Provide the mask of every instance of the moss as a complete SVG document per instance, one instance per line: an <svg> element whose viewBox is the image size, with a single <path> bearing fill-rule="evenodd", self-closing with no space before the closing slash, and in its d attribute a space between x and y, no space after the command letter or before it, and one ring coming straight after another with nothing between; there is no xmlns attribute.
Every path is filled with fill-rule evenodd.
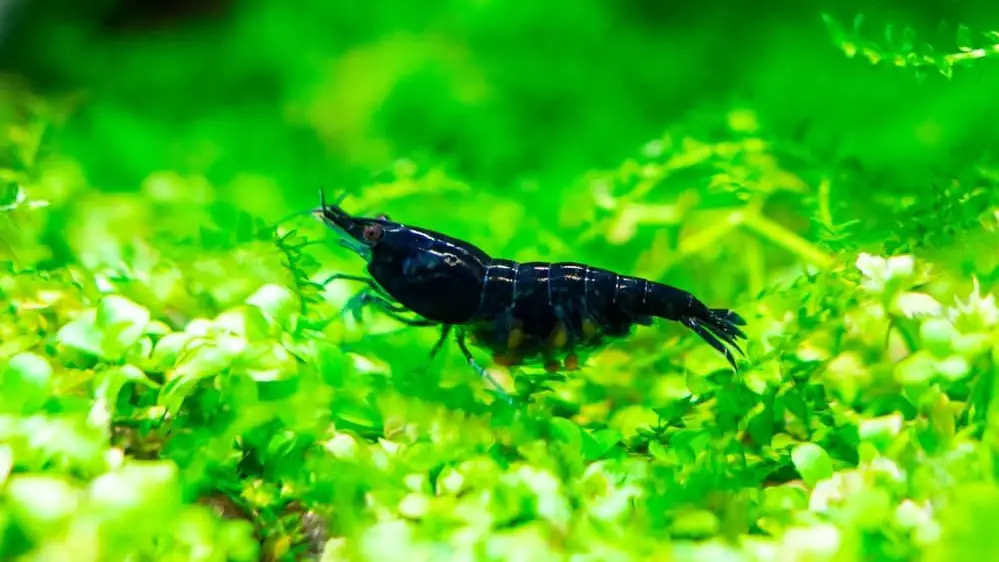
<svg viewBox="0 0 999 562"><path fill-rule="evenodd" d="M987 557L996 547L986 526L994 509L999 315L993 289L999 274L999 175L980 97L993 80L986 34L951 28L954 45L925 36L920 26L872 40L867 24L848 32L839 20L802 7L800 22L761 12L750 29L678 10L674 23L637 18L661 7L583 2L575 19L559 18L566 6L475 4L389 10L375 2L356 13L249 2L217 19L162 21L184 44L150 30L104 31L82 24L70 32L36 11L30 25L50 31L46 46L19 30L11 44L36 47L1 92L0 167L0 559L151 560L453 559L898 560ZM374 310L343 314L359 287L347 281L321 283L333 273L360 274L364 265L302 210L317 205L316 189L349 191L349 207L471 239L492 254L522 260L573 260L677 285L747 318L747 356L733 373L724 358L680 325L659 323L588 357L580 371L564 375L492 367L517 400L497 401L451 342L429 363L437 330L406 327ZM754 31L776 39L743 52L730 43ZM905 65L870 65L870 52L887 61L898 50ZM627 27L613 42L602 39L613 21ZM340 31L328 44L304 29ZM938 69L916 82L909 66ZM196 48L213 36L210 57ZM723 54L725 73L708 63ZM551 24L559 36L537 39Z"/></svg>

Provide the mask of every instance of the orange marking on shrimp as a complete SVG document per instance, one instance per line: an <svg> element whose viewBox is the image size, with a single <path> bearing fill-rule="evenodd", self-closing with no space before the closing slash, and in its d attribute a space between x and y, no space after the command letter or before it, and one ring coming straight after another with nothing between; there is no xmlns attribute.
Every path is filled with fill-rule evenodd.
<svg viewBox="0 0 999 562"><path fill-rule="evenodd" d="M568 341L568 332L564 323L560 321L555 327L549 337L550 346L556 349L565 347Z"/></svg>
<svg viewBox="0 0 999 562"><path fill-rule="evenodd" d="M493 362L499 366L508 367L516 365L520 363L521 359L517 354L497 352L493 354Z"/></svg>
<svg viewBox="0 0 999 562"><path fill-rule="evenodd" d="M569 371L577 371L579 368L579 357L574 353L570 353L566 358L564 362L565 369Z"/></svg>
<svg viewBox="0 0 999 562"><path fill-rule="evenodd" d="M544 367L546 372L551 373L555 373L559 371L561 367L561 365L558 361L553 359L550 359L545 362Z"/></svg>

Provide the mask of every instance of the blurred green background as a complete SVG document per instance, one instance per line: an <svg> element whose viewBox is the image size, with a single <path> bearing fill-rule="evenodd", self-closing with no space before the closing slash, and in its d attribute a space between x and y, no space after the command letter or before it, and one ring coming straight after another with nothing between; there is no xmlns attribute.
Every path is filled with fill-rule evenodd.
<svg viewBox="0 0 999 562"><path fill-rule="evenodd" d="M940 22L971 23L985 30L999 25L999 9L994 2L656 2L651 0L550 2L494 1L371 2L367 3L194 0L164 2L40 0L16 3L8 12L2 63L7 72L26 77L38 92L73 95L72 115L49 146L79 158L90 184L105 190L134 190L150 172L166 169L205 176L213 185L239 190L237 180L250 174L266 177L298 206L312 200L318 184L352 186L400 156L442 162L478 189L509 190L534 181L545 194L561 190L588 169L613 167L673 123L712 119L733 104L751 106L770 135L802 143L835 162L852 159L915 181L957 151L994 144L996 74L983 69L962 73L954 83L933 79L916 87L909 73L846 59L830 42L819 15L825 10L847 22L863 11L874 24L909 24L931 41ZM552 204L556 197L536 196Z"/></svg>
<svg viewBox="0 0 999 562"><path fill-rule="evenodd" d="M967 23L977 32L999 28L999 7L993 2L657 2L649 0L368 2L364 3L195 0L160 2L43 0L8 4L1 59L7 84L21 84L45 102L17 114L22 123L38 120L36 151L10 156L11 166L36 182L34 196L66 205L53 224L72 224L74 185L111 193L155 190L156 177L184 183L193 199L228 201L269 220L315 204L317 187L359 193L404 162L415 170L434 170L469 187L459 195L424 181L405 203L386 196L380 204L396 218L444 230L482 243L490 252L524 258L590 260L616 269L704 285L674 266L644 267L618 256L634 256L651 247L677 249L681 235L659 240L655 229L665 225L695 233L722 219L692 217L695 209L727 208L756 198L768 220L802 239L826 244L814 217L882 226L859 231L851 242L880 246L919 201L959 200L968 194L944 192L954 176L990 157L998 137L997 74L987 60L948 79L936 73L920 79L910 70L845 57L823 25L823 11L847 25L862 12L872 41L884 40L886 27L908 26L943 53L955 51L955 26ZM645 208L641 225L616 242L629 250L621 255L586 230L610 228L593 189L601 179L614 178L614 195L635 192L640 166L692 139L706 145L754 136L765 139L772 169L789 181L742 177L718 189L718 166L693 166L639 191L638 205L668 205L682 220L663 219L663 208ZM816 253L795 241L757 266L768 273ZM40 179L46 159L73 162L74 179ZM73 259L52 235L55 261ZM733 130L732 111L748 120L749 128ZM451 217L437 213L441 199L451 202ZM824 196L816 191L823 177L833 182ZM763 289L766 274L749 287ZM698 203L682 204L693 193Z"/></svg>

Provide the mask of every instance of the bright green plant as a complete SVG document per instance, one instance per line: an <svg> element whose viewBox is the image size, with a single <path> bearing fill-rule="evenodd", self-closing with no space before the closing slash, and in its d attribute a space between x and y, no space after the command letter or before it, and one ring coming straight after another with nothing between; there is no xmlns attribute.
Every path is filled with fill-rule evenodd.
<svg viewBox="0 0 999 562"><path fill-rule="evenodd" d="M823 20L836 45L850 58L861 55L874 65L883 62L899 67L908 67L921 71L926 67L934 68L947 78L951 78L956 67L967 66L982 59L999 56L999 30L974 34L968 26L961 24L956 27L955 45L952 52L942 51L927 42L918 39L916 31L911 26L905 26L899 31L897 26L889 24L884 28L884 43L863 38L862 30L865 19L864 14L859 14L854 18L852 30L848 31L829 14L823 14Z"/></svg>
<svg viewBox="0 0 999 562"><path fill-rule="evenodd" d="M110 101L89 110L97 132L121 127L121 170L145 170L141 184L119 191L93 184L94 152L80 146L80 130L56 134L73 108L22 89L6 89L13 111L2 133L0 324L0 557L4 560L544 560L799 561L992 559L999 551L990 523L997 505L999 311L993 290L999 277L999 171L988 151L965 148L913 172L899 154L941 141L903 117L883 125L902 148L871 144L860 158L828 148L853 143L853 121L838 129L820 120L815 134L793 134L777 123L786 104L764 97L755 103L709 100L636 148L616 165L580 160L562 184L553 180L571 152L542 179L499 185L471 179L518 142L493 116L468 117L476 135L497 136L497 146L454 147L463 168L432 153L388 149L382 129L322 129L392 155L391 165L364 179L332 182L326 190L348 189L347 207L439 229L516 260L575 260L675 284L738 310L748 319L748 356L737 373L691 333L671 324L647 328L601 352L571 376L493 369L515 398L513 407L496 400L450 345L431 365L426 358L438 332L408 328L369 310L357 318L341 312L358 287L324 280L333 272L360 273L363 265L308 216L278 219L316 204L314 178L296 168L231 175L196 164L148 167L174 105L146 121ZM445 60L441 67L465 101L434 100L435 119L461 114L491 87L524 87L518 68L489 80L470 71L454 44L415 32L372 39L346 59L365 62L417 51L403 62ZM836 47L910 66L949 69L961 60L985 58L962 39L955 55L934 55L905 32L882 49L846 34L828 18ZM300 102L315 69L295 58L285 76L286 96ZM184 139L229 138L244 151L251 142L223 125L188 124ZM939 137L960 136L961 112L927 101ZM576 41L597 29L604 5L588 4L566 35ZM501 6L461 8L477 41ZM237 60L239 40L260 29L241 20L219 43ZM171 52L154 40L127 60L139 68ZM293 17L282 8L253 4L246 21ZM526 35L549 14L517 12L516 29ZM390 81L357 94L365 104L391 97ZM282 176L310 185L291 196L280 188ZM955 73L945 87L964 94L975 91ZM239 81L238 59L219 82ZM128 71L107 79L128 90ZM425 74L402 85L419 91ZM899 78L899 89L924 87ZM383 13L388 28L401 16Z"/></svg>

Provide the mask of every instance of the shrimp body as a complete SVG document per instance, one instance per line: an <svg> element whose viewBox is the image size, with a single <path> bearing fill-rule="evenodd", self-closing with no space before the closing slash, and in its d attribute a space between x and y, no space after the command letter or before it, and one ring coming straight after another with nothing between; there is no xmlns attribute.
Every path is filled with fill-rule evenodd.
<svg viewBox="0 0 999 562"><path fill-rule="evenodd" d="M466 323L469 335L476 344L492 351L497 362L508 365L543 362L549 371L574 370L579 364L579 355L602 347L609 341L624 338L631 334L634 327L651 325L655 317L681 322L726 356L734 367L734 358L722 341L737 348L735 338L745 337L740 328L745 321L733 311L708 308L690 293L671 286L573 262L550 263L538 262L519 263L503 259L492 259L487 263L481 299L477 311Z"/></svg>
<svg viewBox="0 0 999 562"><path fill-rule="evenodd" d="M579 366L579 354L595 350L612 340L627 337L637 325L651 325L655 317L678 322L698 335L736 367L735 358L730 347L742 354L737 341L746 337L741 328L746 321L733 310L709 307L689 292L664 284L574 262L519 262L491 256L474 244L428 229L401 224L383 216L375 218L352 216L335 204L328 205L323 198L314 216L341 235L341 243L365 258L370 278L337 275L330 277L365 282L370 288L359 295L355 305L373 305L400 321L415 326L440 326L442 334L430 355L437 353L453 329L458 345L471 366L485 376L485 370L475 362L466 344L466 339L492 352L495 361L511 366L542 362L548 371L573 370ZM406 311L417 314L415 319L402 316Z"/></svg>

